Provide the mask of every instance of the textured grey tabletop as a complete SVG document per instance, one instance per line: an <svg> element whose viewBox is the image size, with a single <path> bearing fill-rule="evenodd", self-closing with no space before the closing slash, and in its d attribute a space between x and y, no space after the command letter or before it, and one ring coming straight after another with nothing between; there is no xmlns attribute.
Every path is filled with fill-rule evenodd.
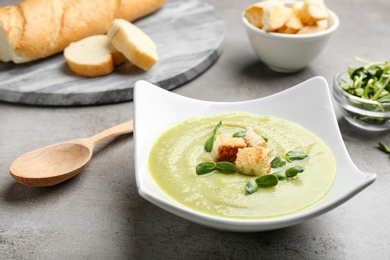
<svg viewBox="0 0 390 260"><path fill-rule="evenodd" d="M29 188L15 182L8 173L9 166L14 159L26 152L45 145L80 137L86 137L133 117L133 102L106 105L77 107L39 107L0 102L0 259L386 259L390 254L390 204L388 196L390 184L390 158L375 147L378 140L390 144L390 133L365 133L351 126L337 114L342 136L352 159L361 170L378 173L377 181L355 197L328 213L298 225L283 229L257 233L238 233L224 232L204 227L182 219L163 210L142 199L137 192L134 176L133 138L129 134L98 146L94 158L82 173L68 182L49 188ZM239 101L262 97L284 90L314 76L323 76L331 85L333 76L356 56L371 60L390 59L390 49L388 32L390 4L389 0L359 0L327 1L327 5L339 15L342 24L323 53L307 68L299 73L283 75L271 71L256 58L248 42L240 17L242 10L254 1L228 1L206 0L214 6L226 22L224 48L220 57L213 66L191 81L173 91L181 95L204 100L227 101Z"/></svg>

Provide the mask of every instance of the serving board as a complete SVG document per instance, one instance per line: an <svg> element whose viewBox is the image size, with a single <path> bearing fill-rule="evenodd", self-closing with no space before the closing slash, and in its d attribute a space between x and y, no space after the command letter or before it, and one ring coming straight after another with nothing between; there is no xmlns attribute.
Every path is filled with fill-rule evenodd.
<svg viewBox="0 0 390 260"><path fill-rule="evenodd" d="M213 6L198 0L168 0L165 6L157 12L134 22L154 40L158 48L159 60L150 71L145 72L128 63L121 65L111 74L103 77L87 78L75 75L68 67L62 53L42 60L24 64L17 64L0 62L0 100L9 102L32 105L57 106L94 105L128 101L132 100L134 83L139 80L146 80L164 89L171 90L193 79L212 65L222 51L224 35L224 22Z"/></svg>

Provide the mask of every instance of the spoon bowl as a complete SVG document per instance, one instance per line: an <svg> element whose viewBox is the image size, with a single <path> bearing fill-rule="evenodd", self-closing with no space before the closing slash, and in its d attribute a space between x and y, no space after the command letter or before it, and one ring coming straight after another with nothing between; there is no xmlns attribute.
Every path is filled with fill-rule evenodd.
<svg viewBox="0 0 390 260"><path fill-rule="evenodd" d="M30 152L23 155L16 159L10 166L10 174L15 180L25 185L38 187L51 186L58 184L71 178L80 173L91 159L95 145L111 137L133 132L133 121L129 121L106 130L92 137L81 139L77 139L47 146Z"/></svg>

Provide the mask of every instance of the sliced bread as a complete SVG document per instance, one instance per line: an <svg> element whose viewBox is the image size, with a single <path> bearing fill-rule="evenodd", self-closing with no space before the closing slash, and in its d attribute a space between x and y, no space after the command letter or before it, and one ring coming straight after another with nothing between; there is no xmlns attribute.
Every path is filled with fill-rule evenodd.
<svg viewBox="0 0 390 260"><path fill-rule="evenodd" d="M70 44L64 51L64 56L69 67L73 72L79 75L89 77L95 77L110 74L114 70L114 66L119 64L125 61L125 57L114 48L106 35L94 35L96 36L91 36Z"/></svg>
<svg viewBox="0 0 390 260"><path fill-rule="evenodd" d="M150 37L139 28L133 24L123 19L116 19L113 23L107 34L109 39L115 48L119 51L132 63L138 67L146 71L150 69L158 60L158 57L156 45Z"/></svg>

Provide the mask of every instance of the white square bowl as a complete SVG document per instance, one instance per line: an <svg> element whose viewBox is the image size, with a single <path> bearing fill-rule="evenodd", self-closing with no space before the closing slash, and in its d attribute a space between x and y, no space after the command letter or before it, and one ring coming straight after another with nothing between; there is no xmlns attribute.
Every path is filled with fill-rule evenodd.
<svg viewBox="0 0 390 260"><path fill-rule="evenodd" d="M374 182L377 174L364 172L357 168L351 159L346 149L339 130L332 103L328 86L324 78L320 77L315 77L279 93L263 98L240 102L213 102L197 100L181 96L160 88L145 81L138 81L135 86L134 99L134 126L135 160L136 181L139 194L148 201L174 214L191 221L210 227L223 230L242 232L264 231L281 228L297 224L325 213L348 200ZM161 133L175 125L189 118L236 111L279 117L296 123L311 131L323 140L333 152L337 162L337 172L335 182L328 194L313 206L292 214L273 218L261 219L236 219L219 217L198 212L179 203L169 196L156 184L148 170L148 161L149 153L155 141Z"/></svg>

